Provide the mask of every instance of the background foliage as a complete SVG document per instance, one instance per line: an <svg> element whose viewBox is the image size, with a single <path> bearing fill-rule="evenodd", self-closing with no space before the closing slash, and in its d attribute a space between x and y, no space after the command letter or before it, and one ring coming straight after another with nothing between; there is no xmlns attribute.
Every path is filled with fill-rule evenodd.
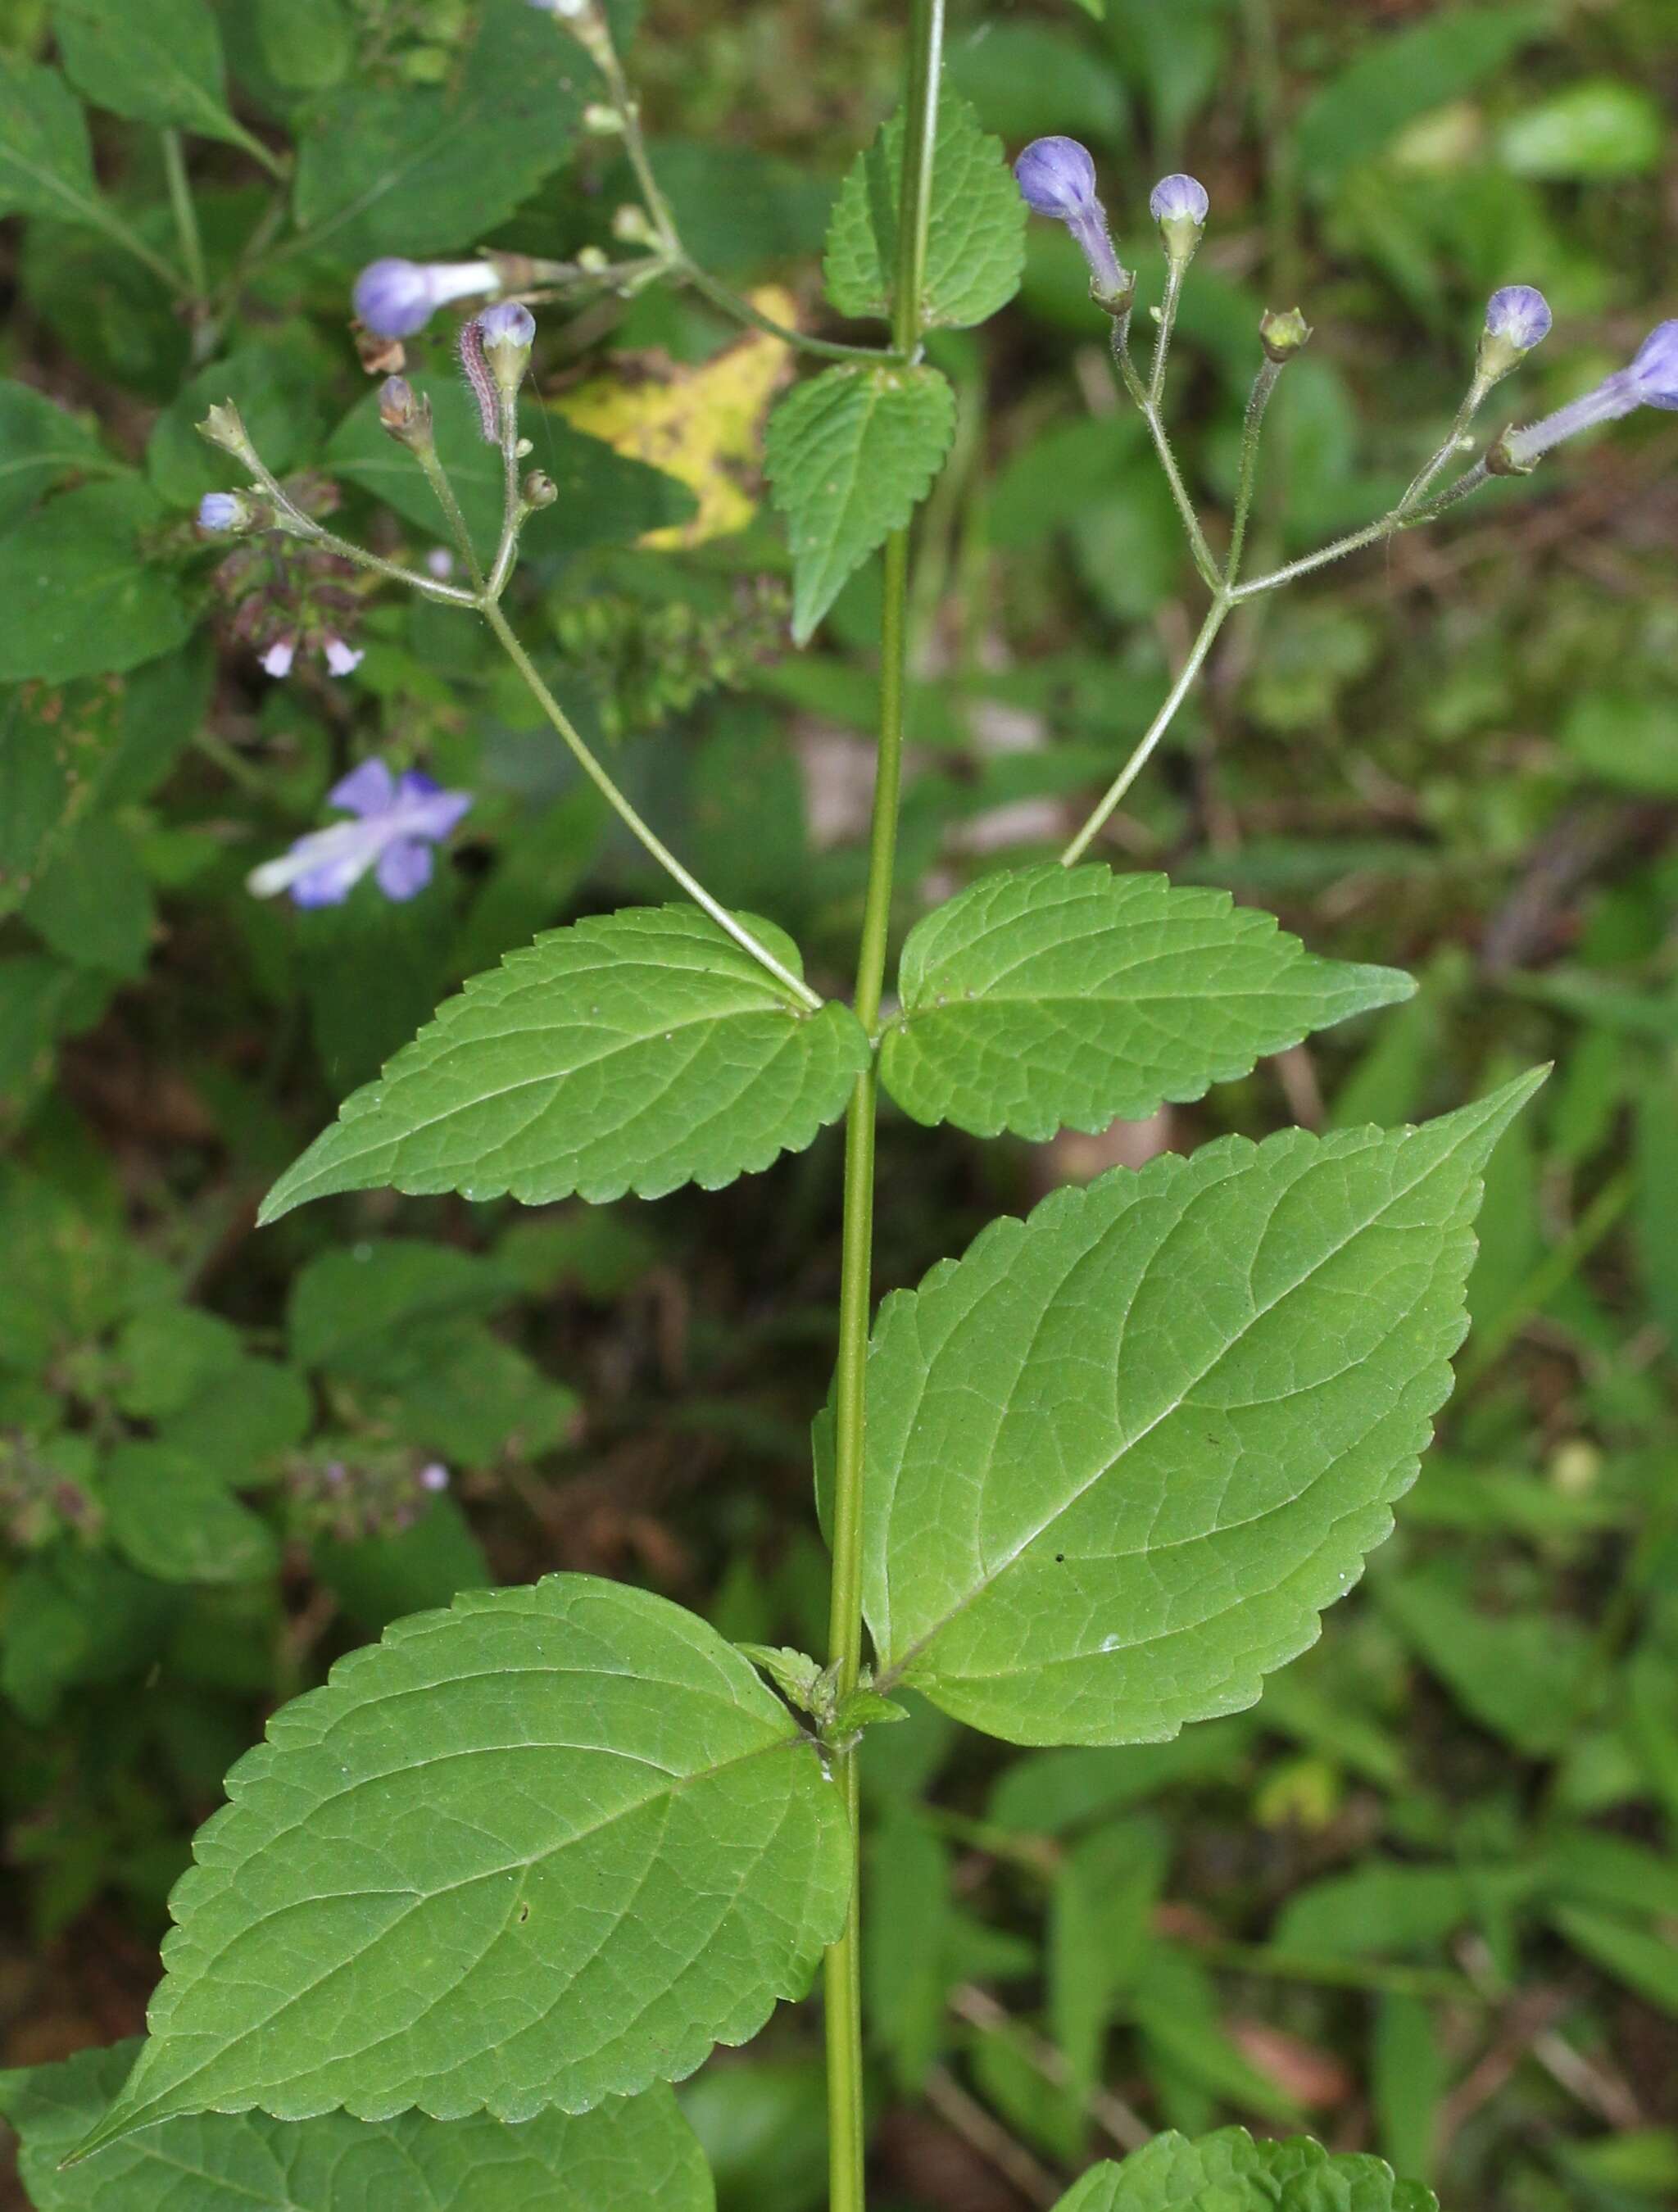
<svg viewBox="0 0 1678 2212"><path fill-rule="evenodd" d="M23 2064L137 2027L190 1830L277 1703L391 1619L556 1567L601 1571L696 1606L731 1638L818 1640L823 1563L808 1529L806 1419L825 1389L838 1232L831 1133L714 1198L471 1207L453 1198L344 1197L253 1234L256 1200L342 1097L467 975L557 926L664 888L614 833L468 620L425 604L350 604L359 669L271 683L239 609L250 579L204 553L191 508L228 480L191 430L209 402L232 394L287 472L319 471L378 543L424 551L429 495L378 428L346 326L348 284L368 257L470 250L613 251L614 149L580 132L583 76L553 81L553 29L514 0L271 0L218 9L219 52L200 9L0 0L0 205L11 313L0 365L0 2063ZM982 1146L888 1120L881 1139L880 1288L911 1285L1000 1208L1225 1132L1396 1123L1480 1096L1504 1075L1557 1058L1561 1073L1504 1140L1482 1218L1474 1334L1402 1534L1252 1711L1158 1747L1007 1754L925 1710L872 1738L870 1958L883 2203L1000 2209L1053 2196L1059 2176L1157 2126L1310 2124L1462 2205L1635 2212L1678 2188L1678 1534L1670 1507L1678 1325L1678 432L1663 417L1501 492L1471 517L1246 611L1162 762L1113 830L1110 857L1255 899L1315 951L1403 966L1422 988L1377 1023L1350 1025L1152 1123ZM1201 489L1227 499L1260 307L1298 299L1318 334L1278 397L1261 526L1274 553L1301 550L1382 509L1431 450L1486 292L1517 277L1542 285L1559 337L1525 371L1523 412L1567 398L1670 309L1677 20L1670 5L1318 5L1317 0L1111 0L960 12L952 88L1010 147L1075 131L1096 148L1120 236L1135 246L1147 184L1193 167L1215 209L1187 293L1172 380ZM543 324L535 457L562 488L527 547L548 634L543 671L651 817L731 906L772 912L829 963L855 934L874 686L872 571L795 605L759 471L763 405L791 365L772 339L741 338L690 295L602 304ZM1162 696L1195 586L1141 432L1116 405L1075 251L1036 225L1020 301L981 333L940 331L931 347L960 400L917 577L904 919L979 857L1043 858ZM694 252L727 280L814 309L816 270L836 193L842 296L869 300L866 145L890 105L898 63L892 11L651 0L634 55L660 173ZM242 880L374 746L477 794L452 866L408 905L278 911ZM822 2199L818 2063L797 2022L681 2093L716 2165L725 2212L812 2212ZM212 319L183 313L149 262L179 252L158 125L185 132ZM933 247L941 321L988 313L982 210ZM445 318L410 348L464 451ZM494 456L465 502L493 535Z"/></svg>

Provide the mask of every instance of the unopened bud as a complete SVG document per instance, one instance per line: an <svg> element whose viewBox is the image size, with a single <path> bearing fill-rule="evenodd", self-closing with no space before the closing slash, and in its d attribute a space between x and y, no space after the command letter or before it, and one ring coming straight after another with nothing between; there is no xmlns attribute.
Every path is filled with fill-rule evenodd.
<svg viewBox="0 0 1678 2212"><path fill-rule="evenodd" d="M1488 302L1485 324L1479 343L1476 358L1476 380L1485 388L1499 380L1547 336L1552 325L1551 310L1542 294L1529 285L1511 285L1495 291Z"/></svg>
<svg viewBox="0 0 1678 2212"><path fill-rule="evenodd" d="M643 208L633 204L624 204L614 211L611 224L612 236L620 242L638 245L650 245L656 242L656 234Z"/></svg>
<svg viewBox="0 0 1678 2212"><path fill-rule="evenodd" d="M587 105L583 111L582 120L585 130L593 136L604 137L620 135L624 130L624 117L617 107L605 102L593 102Z"/></svg>
<svg viewBox="0 0 1678 2212"><path fill-rule="evenodd" d="M256 519L251 501L240 494L216 492L205 495L200 501L197 519L200 530L214 533L236 533L248 531Z"/></svg>
<svg viewBox="0 0 1678 2212"><path fill-rule="evenodd" d="M1168 257L1173 264L1184 267L1193 257L1201 238L1209 209L1208 194L1196 179L1183 173L1174 173L1160 180L1150 197L1150 211L1159 227Z"/></svg>
<svg viewBox="0 0 1678 2212"><path fill-rule="evenodd" d="M609 258L599 246L590 245L583 247L578 252L576 265L581 271L590 276L603 274L607 271L611 265Z"/></svg>
<svg viewBox="0 0 1678 2212"><path fill-rule="evenodd" d="M236 407L230 401L210 406L204 421L196 426L199 434L208 441L252 467L260 465Z"/></svg>
<svg viewBox="0 0 1678 2212"><path fill-rule="evenodd" d="M532 471L525 477L521 488L521 497L525 507L533 512L553 505L558 497L558 488L551 477L543 471Z"/></svg>
<svg viewBox="0 0 1678 2212"><path fill-rule="evenodd" d="M394 440L412 450L432 443L432 407L429 399L417 395L405 378L393 376L386 380L379 392L379 415L383 428Z"/></svg>
<svg viewBox="0 0 1678 2212"><path fill-rule="evenodd" d="M484 359L503 397L516 395L527 368L535 332L535 319L522 304L510 301L499 302L483 311L477 319Z"/></svg>
<svg viewBox="0 0 1678 2212"><path fill-rule="evenodd" d="M1313 331L1297 307L1288 311L1267 310L1261 320L1260 335L1264 351L1272 362L1285 363L1299 352L1310 340Z"/></svg>
<svg viewBox="0 0 1678 2212"><path fill-rule="evenodd" d="M1097 189L1093 157L1079 142L1055 135L1038 139L1028 145L1014 163L1014 173L1023 198L1034 211L1064 222L1090 268L1091 295L1097 304L1116 318L1128 313L1134 298L1134 277L1117 260Z"/></svg>

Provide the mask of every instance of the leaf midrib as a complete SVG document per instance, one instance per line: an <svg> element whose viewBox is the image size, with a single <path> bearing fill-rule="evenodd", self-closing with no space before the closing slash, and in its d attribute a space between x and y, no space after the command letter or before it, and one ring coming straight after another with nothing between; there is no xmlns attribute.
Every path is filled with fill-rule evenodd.
<svg viewBox="0 0 1678 2212"><path fill-rule="evenodd" d="M1061 1518L1120 1465L1125 1457L1164 1421L1181 1411L1190 1392L1198 1389L1256 1326L1404 1199L1451 1158L1458 1146L1426 1164L1413 1181L1394 1190L1378 1209L1361 1219L1354 1229L1321 1255L1305 1273L1294 1278L1263 1306L1256 1308L1237 1332L1225 1341L1203 1369L1191 1377L1139 1432L1126 1438L1120 1450L1078 1486L978 1580L964 1597L879 1672L875 1686L888 1695L892 1684L902 1680L915 1661ZM1134 1290L1123 1319L1127 1322L1135 1302ZM887 1615L891 1612L887 1575Z"/></svg>

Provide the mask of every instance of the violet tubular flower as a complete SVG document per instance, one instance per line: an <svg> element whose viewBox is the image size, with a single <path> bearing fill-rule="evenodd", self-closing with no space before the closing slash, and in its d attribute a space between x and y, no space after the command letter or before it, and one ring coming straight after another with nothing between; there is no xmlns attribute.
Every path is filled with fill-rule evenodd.
<svg viewBox="0 0 1678 2212"><path fill-rule="evenodd" d="M1097 191L1094 159L1079 141L1059 136L1039 138L1026 147L1014 164L1014 173L1023 197L1034 211L1064 222L1091 269L1092 295L1110 312L1122 313L1134 293L1134 278L1119 264L1107 227L1104 211Z"/></svg>
<svg viewBox="0 0 1678 2212"><path fill-rule="evenodd" d="M1678 412L1678 319L1668 319L1654 328L1628 367L1608 376L1592 390L1534 424L1506 432L1489 458L1495 472L1525 473L1542 455L1568 438L1602 423L1627 416L1643 405Z"/></svg>
<svg viewBox="0 0 1678 2212"><path fill-rule="evenodd" d="M1209 213L1209 197L1204 186L1194 177L1178 172L1160 179L1150 195L1150 212L1160 229L1168 257L1173 263L1185 266L1196 250Z"/></svg>
<svg viewBox="0 0 1678 2212"><path fill-rule="evenodd" d="M352 295L356 315L369 331L391 340L411 337L423 328L439 307L453 301L495 290L501 280L490 262L420 264L398 257L386 257L366 266L356 279Z"/></svg>
<svg viewBox="0 0 1678 2212"><path fill-rule="evenodd" d="M1484 327L1479 343L1476 363L1477 380L1481 391L1505 376L1550 332L1553 314L1543 295L1534 287L1518 284L1500 288L1488 301Z"/></svg>
<svg viewBox="0 0 1678 2212"><path fill-rule="evenodd" d="M287 892L301 908L340 904L369 870L384 896L398 902L415 897L432 878L435 846L447 836L474 802L470 793L447 791L421 771L407 770L398 779L382 760L371 757L335 785L326 802L353 817L296 839L288 853L256 868L247 878L247 888L258 897Z"/></svg>

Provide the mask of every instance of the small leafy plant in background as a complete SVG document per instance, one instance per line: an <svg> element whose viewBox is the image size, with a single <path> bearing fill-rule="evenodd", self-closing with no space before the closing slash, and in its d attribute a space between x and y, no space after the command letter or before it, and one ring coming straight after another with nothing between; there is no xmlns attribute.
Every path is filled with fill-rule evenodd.
<svg viewBox="0 0 1678 2212"><path fill-rule="evenodd" d="M680 895L538 935L469 978L276 1182L262 1210L274 1222L309 1200L386 1188L418 1198L655 1200L687 1184L716 1190L843 1124L843 1272L829 1402L813 1424L817 1510L830 1555L829 1641L819 1652L732 1639L667 1599L603 1577L467 1590L445 1610L382 1602L378 1554L480 1449L438 1372L453 1368L499 1446L554 1432L566 1398L485 1334L514 1277L403 1239L311 1264L293 1290L284 1365L239 1340L163 1319L179 1284L125 1280L67 1224L38 1343L4 1348L50 1364L54 1300L100 1349L55 1380L95 1414L123 1462L99 1489L42 1407L5 1469L19 1518L51 1510L106 1524L115 1556L167 1583L273 1567L271 1525L226 1487L205 1486L184 1437L220 1422L229 1449L284 1469L292 1510L329 1525L357 1458L363 1509L339 1533L366 1619L385 1628L327 1682L283 1705L228 1779L172 1899L162 1982L139 2047L0 2082L42 2212L234 2203L283 2180L307 2212L404 2202L703 2210L712 2184L669 2087L746 2040L820 1975L831 2212L864 2212L864 1961L874 1878L894 1881L892 1826L862 1878L862 1764L878 1730L929 1710L1006 1744L1049 1750L1164 1745L1249 1709L1353 1584L1405 1495L1450 1387L1474 1224L1498 1139L1544 1079L1518 1072L1475 1103L1420 1125L1225 1139L1057 1192L873 1309L874 1146L881 1097L979 1139L1104 1130L1241 1076L1328 1026L1410 997L1397 969L1322 958L1228 895L1089 857L1194 690L1220 630L1242 609L1411 530L1430 527L1566 438L1678 394L1678 324L1661 324L1626 368L1469 459L1470 430L1494 389L1548 333L1543 297L1519 283L1490 300L1468 391L1443 441L1387 511L1317 550L1249 573L1267 414L1311 335L1298 308L1266 313L1225 526L1208 529L1166 428L1172 343L1209 196L1194 177L1168 176L1151 200L1164 284L1148 349L1136 278L1119 258L1094 165L1076 141L1028 144L1011 173L997 143L944 82L942 0L915 0L899 112L857 160L832 210L824 273L847 322L884 325L872 344L801 331L760 299L731 292L690 251L647 151L621 9L576 0L488 10L456 80L338 142L330 104L312 119L290 179L301 251L335 233L368 255L354 291L366 356L381 379L333 445L338 471L387 501L434 548L378 550L339 528L332 477L293 467L301 363L216 358L257 228L212 276L185 191L179 133L279 159L225 111L212 20L184 0L143 21L90 0L55 11L66 70L88 96L160 131L179 259L99 198L79 107L55 75L8 64L0 191L12 210L91 223L180 295L214 482L171 411L161 486L100 460L73 428L29 416L29 465L96 478L27 520L12 556L33 681L77 679L179 653L168 681L195 681L187 643L214 607L267 674L331 694L380 644L391 591L406 615L480 627L500 655L492 670ZM775 916L741 910L708 889L638 806L563 696L520 582L620 501L633 532L681 526L681 500L618 454L541 443L527 390L546 304L684 289L812 363L775 406L764 465L791 548L792 633L805 643L881 553L879 732L854 982L847 996L807 971ZM1065 225L1090 270L1091 323L1139 411L1207 607L1158 708L1058 858L982 874L920 915L892 959L914 529L960 416L950 377L928 356L939 331L971 329L1006 305L1020 279L1028 210ZM1063 2212L1418 2210L1433 2201L1377 2160L1304 2139L1170 2131L1083 2175ZM260 861L249 887L307 910L343 907L366 878L392 907L419 901L473 803L397 752L367 756L331 785L338 817ZM621 147L634 197L614 219L616 255L450 260L463 202L487 230L546 179L547 103ZM462 392L409 374L399 350L463 303ZM35 1602L98 1610L103 1554Z"/></svg>

